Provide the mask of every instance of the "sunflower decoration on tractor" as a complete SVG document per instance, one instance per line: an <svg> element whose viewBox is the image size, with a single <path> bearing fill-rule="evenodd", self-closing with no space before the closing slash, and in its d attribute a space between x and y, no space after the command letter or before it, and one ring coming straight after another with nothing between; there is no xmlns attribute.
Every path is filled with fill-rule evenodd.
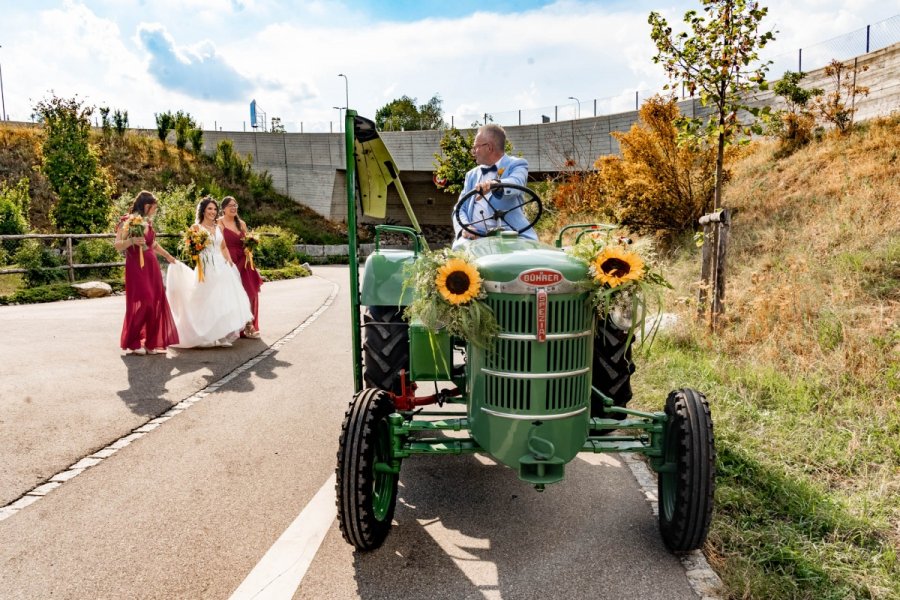
<svg viewBox="0 0 900 600"><path fill-rule="evenodd" d="M632 344L639 338L644 344L659 320L650 316L668 284L657 267L651 244L624 238L615 225L575 224L562 228L554 246L527 238L506 222L486 233L470 230L475 238L461 250L430 249L400 180L400 172L372 121L348 109L345 131L350 259L351 328L355 392L347 407L340 431L336 471L337 517L343 538L361 552L379 548L391 530L403 461L411 457L480 453L513 470L523 482L542 492L566 476L566 465L580 453L634 453L644 455L658 475L659 527L664 544L677 553L701 547L706 539L712 514L715 470L715 449L709 404L703 394L686 386L670 392L659 412L631 409ZM405 210L409 225L376 224L374 250L357 266L356 214L386 221L388 189L392 184ZM532 228L542 213L541 199L530 187L503 185L516 193ZM407 248L382 248L379 236L388 232L409 237ZM563 233L578 233L572 246L562 249ZM459 209L463 196L452 213L463 228Z"/></svg>

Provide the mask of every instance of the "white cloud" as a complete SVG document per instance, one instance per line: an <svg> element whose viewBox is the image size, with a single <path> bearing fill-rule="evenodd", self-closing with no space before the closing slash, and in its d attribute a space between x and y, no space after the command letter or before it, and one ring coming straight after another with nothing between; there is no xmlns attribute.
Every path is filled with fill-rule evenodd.
<svg viewBox="0 0 900 600"><path fill-rule="evenodd" d="M0 20L0 50L8 112L25 119L31 110L27 98L38 99L51 88L61 95L75 95L129 110L133 124L151 125L154 111L185 109L203 122L240 130L247 119L249 102L254 97L270 116L279 116L287 123L328 131L328 122L338 120L333 106L344 106L344 81L337 73L348 75L351 107L370 117L383 104L405 93L423 103L437 93L443 98L446 114L465 124L486 111L513 123L519 109L536 119L560 106L571 113L571 95L582 100L582 115L591 113L594 97L609 105L629 104L635 89L659 89L665 80L661 68L650 61L655 51L649 36L647 13L659 4L650 0L608 4L597 1L563 0L536 10L501 14L484 11L459 18L435 18L403 23L377 21L377 2L363 12L343 3L320 0L288 4L282 0L95 0L90 3L66 0L52 10L40 12L18 2ZM891 16L876 0L800 0L771 7L768 25L781 31L768 53L791 57L799 46L813 44ZM674 25L686 9L699 6L694 1L678 0L667 5L666 15ZM159 52L149 57L138 33L153 33ZM205 76L204 94L189 86ZM157 22L157 30L139 29L140 22ZM161 66L175 70L160 80Z"/></svg>

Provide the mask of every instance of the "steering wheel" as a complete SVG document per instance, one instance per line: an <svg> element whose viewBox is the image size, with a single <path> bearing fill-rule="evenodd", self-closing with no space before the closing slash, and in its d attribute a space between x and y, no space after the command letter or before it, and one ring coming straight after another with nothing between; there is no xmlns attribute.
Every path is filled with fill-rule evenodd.
<svg viewBox="0 0 900 600"><path fill-rule="evenodd" d="M527 187L509 183L497 183L492 186L492 190L515 189L529 197L507 210L498 210L490 203L490 196L484 196L474 189L464 195L457 203L453 216L463 230L477 237L485 237L489 232L483 233L469 227L469 225L481 224L491 220L502 220L508 228L520 234L534 226L542 214L543 207L542 202L537 193ZM465 224L460 217L460 212L470 198L476 194L481 195L492 211L492 215ZM533 203L537 204L537 209L533 218L523 227L515 230L506 220L506 214Z"/></svg>

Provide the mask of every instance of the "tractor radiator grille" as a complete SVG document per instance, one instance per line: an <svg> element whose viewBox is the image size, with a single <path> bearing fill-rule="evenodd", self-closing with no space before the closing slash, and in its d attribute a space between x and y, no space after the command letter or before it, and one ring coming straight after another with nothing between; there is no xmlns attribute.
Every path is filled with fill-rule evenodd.
<svg viewBox="0 0 900 600"><path fill-rule="evenodd" d="M573 374L589 367L592 345L593 310L583 295L552 295L548 296L547 319L547 340L498 338L491 350L484 353L484 368L495 373L484 373L484 400L487 405L506 410L544 412L561 412L582 406L590 399L590 372ZM513 336L533 336L537 333L535 296L505 295L489 295L487 302L494 312L501 333Z"/></svg>
<svg viewBox="0 0 900 600"><path fill-rule="evenodd" d="M526 411L531 411L531 380L511 379L488 375L485 381L486 403L495 407L506 409Z"/></svg>
<svg viewBox="0 0 900 600"><path fill-rule="evenodd" d="M582 405L589 396L589 374L585 373L580 375L550 380L548 382L546 406L547 410L554 411L573 408Z"/></svg>

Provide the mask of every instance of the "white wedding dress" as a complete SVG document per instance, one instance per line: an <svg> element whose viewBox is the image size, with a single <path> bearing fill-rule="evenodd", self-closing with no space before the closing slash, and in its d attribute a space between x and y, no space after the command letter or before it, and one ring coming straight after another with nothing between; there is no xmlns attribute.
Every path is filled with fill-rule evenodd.
<svg viewBox="0 0 900 600"><path fill-rule="evenodd" d="M248 322L253 319L250 303L242 285L239 272L235 266L226 262L222 249L224 239L220 228L216 226L212 244L202 251L201 256L203 263L204 281L199 282L196 270L178 261L168 266L166 277L166 294L176 325L179 337L178 348L207 347L233 341Z"/></svg>

